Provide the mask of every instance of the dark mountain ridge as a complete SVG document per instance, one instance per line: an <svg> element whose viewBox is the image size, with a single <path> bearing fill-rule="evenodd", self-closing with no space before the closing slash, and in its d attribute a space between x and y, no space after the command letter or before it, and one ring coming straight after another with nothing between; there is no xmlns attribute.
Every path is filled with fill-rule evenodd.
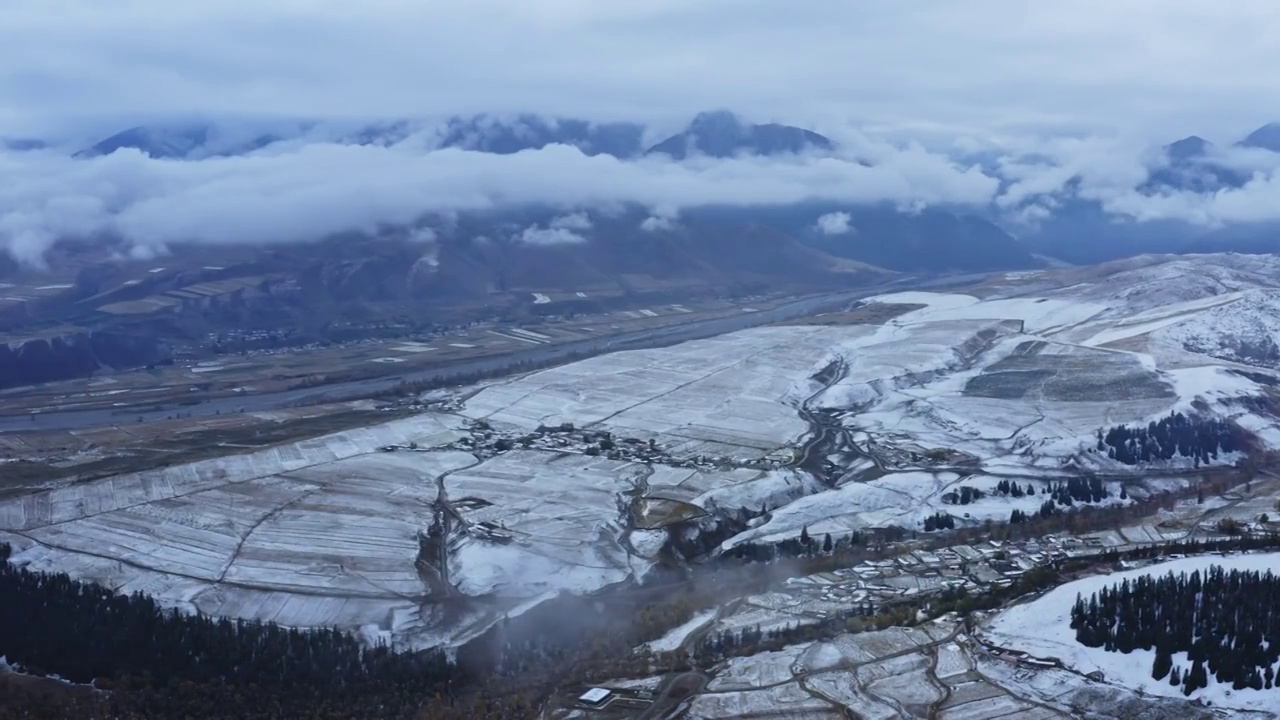
<svg viewBox="0 0 1280 720"><path fill-rule="evenodd" d="M135 149L160 159L187 159L248 154L281 142L297 140L357 145L393 145L418 135L434 147L463 149L498 154L508 154L558 144L572 145L588 155L606 154L626 160L648 153L664 153L678 160L695 153L721 158L741 154L768 155L834 149L833 142L817 133L783 124L748 124L729 111L722 110L698 114L686 129L646 149L644 124L628 122L596 122L571 118L544 117L536 114L456 116L440 122L405 119L346 125L314 121L251 123L188 122L137 126L120 131L76 153L76 157L87 158L110 154L121 149Z"/></svg>
<svg viewBox="0 0 1280 720"><path fill-rule="evenodd" d="M813 151L828 152L834 150L834 144L827 138L817 133L797 127L777 124L747 124L727 109L698 114L686 129L649 148L647 154L665 154L676 160L683 160L693 155L703 155L715 158L729 158L740 154L759 155L796 154Z"/></svg>

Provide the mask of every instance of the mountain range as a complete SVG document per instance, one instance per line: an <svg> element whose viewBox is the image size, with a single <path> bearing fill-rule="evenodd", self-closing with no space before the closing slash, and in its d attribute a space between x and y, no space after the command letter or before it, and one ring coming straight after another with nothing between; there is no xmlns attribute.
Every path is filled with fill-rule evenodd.
<svg viewBox="0 0 1280 720"><path fill-rule="evenodd" d="M1031 227L1008 224L998 208L935 208L923 213L884 205L866 206L809 203L770 207L725 207L685 210L685 215L698 221L682 224L686 243L693 228L756 226L783 233L801 245L830 256L864 262L895 271L989 270L1037 265L1036 255L1077 263L1092 263L1145 252L1280 251L1280 228L1261 223L1212 230L1177 221L1118 222L1097 203L1067 191L1049 216ZM132 148L159 159L190 160L284 150L315 142L383 146L411 143L427 149L454 148L484 153L509 154L558 144L571 145L588 155L607 155L626 160L662 155L680 163L696 156L716 158L832 153L837 143L813 130L788 125L749 123L726 109L700 113L680 131L657 137L642 123L589 121L533 115L453 117L443 122L405 119L363 123L281 121L268 123L198 122L137 126L118 132L74 153L83 159ZM1140 192L1151 194L1178 192L1207 193L1242 187L1253 176L1230 158L1232 153L1280 153L1280 123L1270 123L1224 148L1195 135L1165 145ZM843 233L818 232L816 221L828 213L840 213L851 230ZM956 157L961 166L976 165L989 174L999 175L999 157ZM38 140L8 141L10 150L41 149ZM492 221L472 219L480 226Z"/></svg>
<svg viewBox="0 0 1280 720"><path fill-rule="evenodd" d="M733 250L722 243L722 235L732 229L770 245L775 262L759 262L749 274L795 276L797 262L808 272L844 261L869 263L891 271L963 271L1025 266L1033 261L1028 252L998 226L975 215L936 209L921 213L880 206L857 207L808 203L781 207L709 207L685 212L680 223L650 220L651 228L640 230L646 216L624 213L625 223L599 216L590 230L574 232L587 242L567 247L506 248L502 254L521 257L502 261L509 273L544 264L537 257L555 257L558 265L542 275L543 279L567 278L570 285L603 274L632 272L643 266L656 275L682 275L695 266L720 279L739 274L738 260L750 265L758 249ZM84 159L132 148L156 158L187 160L254 153L311 142L388 146L412 141L436 149L453 148L504 155L554 144L572 145L588 155L606 154L625 160L662 155L679 162L698 156L717 158L831 153L836 143L812 130L780 124L752 124L725 109L700 113L682 130L663 138L648 138L646 127L635 122L595 123L572 119L548 119L533 115L456 117L442 123L402 120L351 126L306 122L238 127L230 124L198 123L133 127L110 136L75 154ZM556 211L536 208L464 215L464 224L477 236L492 238L519 236L524 228L547 228ZM843 213L850 230L837 236L818 232L814 221L825 213ZM625 246L613 241L622 235L630 239ZM526 215L522 223L511 221L517 215ZM461 270L461 279L475 275Z"/></svg>
<svg viewBox="0 0 1280 720"><path fill-rule="evenodd" d="M699 113L685 129L648 146L645 142L646 126L628 122L596 123L578 119L546 118L535 115L453 117L442 123L411 120L399 120L356 125L314 122L270 123L239 127L226 123L199 122L138 126L125 129L75 153L76 157L87 158L110 154L120 149L135 149L157 159L190 159L247 154L288 142L331 142L343 144L389 146L417 137L435 148L454 148L505 155L555 144L572 145L588 155L606 154L625 160L659 152L679 161L698 154L721 159L739 154L768 155L834 150L834 142L818 133L782 124L749 124L727 109Z"/></svg>

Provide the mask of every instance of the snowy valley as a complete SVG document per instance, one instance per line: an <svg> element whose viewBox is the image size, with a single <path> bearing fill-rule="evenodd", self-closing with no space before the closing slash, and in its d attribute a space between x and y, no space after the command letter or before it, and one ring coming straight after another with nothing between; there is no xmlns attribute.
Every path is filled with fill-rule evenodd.
<svg viewBox="0 0 1280 720"><path fill-rule="evenodd" d="M690 568L722 558L778 557L813 539L827 553L873 537L879 542L986 531L1013 521L1191 497L1207 473L1231 470L1280 447L1276 394L1280 261L1268 256L1143 257L1094 268L1004 274L943 292L902 291L868 297L839 312L658 348L613 353L430 396L436 408L408 418L241 454L63 486L0 501L0 541L12 544L14 564L95 581L122 592L141 591L184 611L303 627L339 627L402 650L461 646L563 594L587 595L633 587L661 568ZM871 638L791 650L777 664L818 663L793 687L754 677L750 657L731 661L692 704L690 717L732 717L762 702L815 702L814 717L832 713L850 690L827 673L854 663L879 717L913 717L961 691L948 677L975 673L980 662L955 645L956 624L886 632L909 653L881 671L869 660L841 660ZM683 619L648 651L670 654L711 632L786 626L885 599L875 582L854 578L854 584L816 599L763 593ZM1135 525L1089 547L1119 547L1195 536L1198 518L1173 531ZM1015 713L1035 705L992 690L989 703ZM933 593L951 585L922 582L887 586L897 593Z"/></svg>

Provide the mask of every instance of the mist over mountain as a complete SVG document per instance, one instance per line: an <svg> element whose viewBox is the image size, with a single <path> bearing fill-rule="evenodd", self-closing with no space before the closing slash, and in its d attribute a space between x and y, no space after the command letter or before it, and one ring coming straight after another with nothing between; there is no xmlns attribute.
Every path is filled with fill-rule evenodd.
<svg viewBox="0 0 1280 720"><path fill-rule="evenodd" d="M742 154L764 156L834 150L833 141L810 130L775 123L751 124L727 109L699 113L683 130L649 146L645 144L646 125L633 122L596 122L571 118L548 118L533 114L456 116L440 121L402 119L359 124L307 121L255 124L203 122L136 126L117 132L76 153L76 157L89 158L110 154L120 149L134 149L156 159L198 159L249 154L277 144L287 147L301 143L390 146L414 139L433 149L453 148L496 154L510 154L555 144L573 146L589 156L604 154L623 159L659 152L679 161L697 155L723 159Z"/></svg>
<svg viewBox="0 0 1280 720"><path fill-rule="evenodd" d="M1255 130L1237 143L1240 146L1248 148L1256 148L1280 153L1280 122L1270 122Z"/></svg>
<svg viewBox="0 0 1280 720"><path fill-rule="evenodd" d="M673 134L646 123L498 114L370 121L238 120L163 122L124 128L66 157L31 139L6 144L0 158L10 172L42 180L0 194L0 244L21 263L39 266L54 242L97 237L120 238L125 254L155 255L189 243L273 244L315 241L352 231L372 238L398 227L415 227L431 216L544 206L551 215L572 208L648 207L636 224L666 231L695 216L711 227L765 226L819 252L897 271L985 270L1035 266L1035 254L1081 264L1148 252L1273 251L1275 222L1280 222L1272 179L1280 163L1280 124L1267 124L1233 142L1217 144L1195 134L1152 149L1102 137L1052 138L1030 148L994 146L978 151L882 139L857 127L836 126L830 136L794 125L754 122L725 109L699 113ZM516 232L528 245L546 247L573 233L561 227Z"/></svg>
<svg viewBox="0 0 1280 720"><path fill-rule="evenodd" d="M647 152L665 154L676 160L683 160L691 156L700 155L716 158L725 158L740 154L760 155L797 154L808 152L828 152L834 149L833 143L827 138L809 130L775 123L759 124L747 124L729 110L699 113L685 130L664 140L650 148Z"/></svg>

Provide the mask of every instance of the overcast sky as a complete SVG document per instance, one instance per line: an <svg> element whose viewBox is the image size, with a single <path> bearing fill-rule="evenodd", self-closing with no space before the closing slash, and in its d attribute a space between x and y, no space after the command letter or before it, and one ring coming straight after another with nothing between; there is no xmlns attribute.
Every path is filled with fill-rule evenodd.
<svg viewBox="0 0 1280 720"><path fill-rule="evenodd" d="M1068 186L1126 219L1176 218L1204 224L1280 218L1280 184L1274 184L1275 156L1239 160L1262 175L1248 187L1217 197L1139 193L1157 146L1193 132L1227 144L1280 114L1280 11L1273 0L1071 0L1067 2L996 0L791 0L473 0L441 1L223 0L197 3L166 0L35 0L10 3L0 24L0 136L106 135L136 121L194 117L385 118L528 112L599 120L632 119L675 130L701 109L727 107L757 121L779 121L817 129L841 142L840 157L691 164L623 163L557 147L507 158L404 146L390 149L303 145L267 157L161 162L133 153L76 162L55 153L0 153L0 172L25 181L0 185L0 246L32 263L59 237L111 230L148 249L183 242L255 242L306 239L332 231L411 221L423 212L491 207L513 200L554 202L567 210L626 199L653 207L652 228L675 224L682 204L820 199L853 203L887 201L914 208L941 203L997 208L1013 221L1031 222L1053 211ZM1001 158L981 169L955 158L955 149L991 149ZM844 231L838 215L815 227Z"/></svg>
<svg viewBox="0 0 1280 720"><path fill-rule="evenodd" d="M317 116L393 116L524 110L602 118L672 119L710 107L731 107L755 117L818 125L842 117L888 127L930 127L996 133L1046 127L1115 130L1172 139L1192 132L1229 137L1280 116L1280 12L1271 0L1073 0L1066 2L998 0L936 0L845 2L824 0L473 0L446 2L294 0L221 0L212 3L159 0L41 0L11 4L0 27L0 106L5 130L27 132L88 116L248 113Z"/></svg>

